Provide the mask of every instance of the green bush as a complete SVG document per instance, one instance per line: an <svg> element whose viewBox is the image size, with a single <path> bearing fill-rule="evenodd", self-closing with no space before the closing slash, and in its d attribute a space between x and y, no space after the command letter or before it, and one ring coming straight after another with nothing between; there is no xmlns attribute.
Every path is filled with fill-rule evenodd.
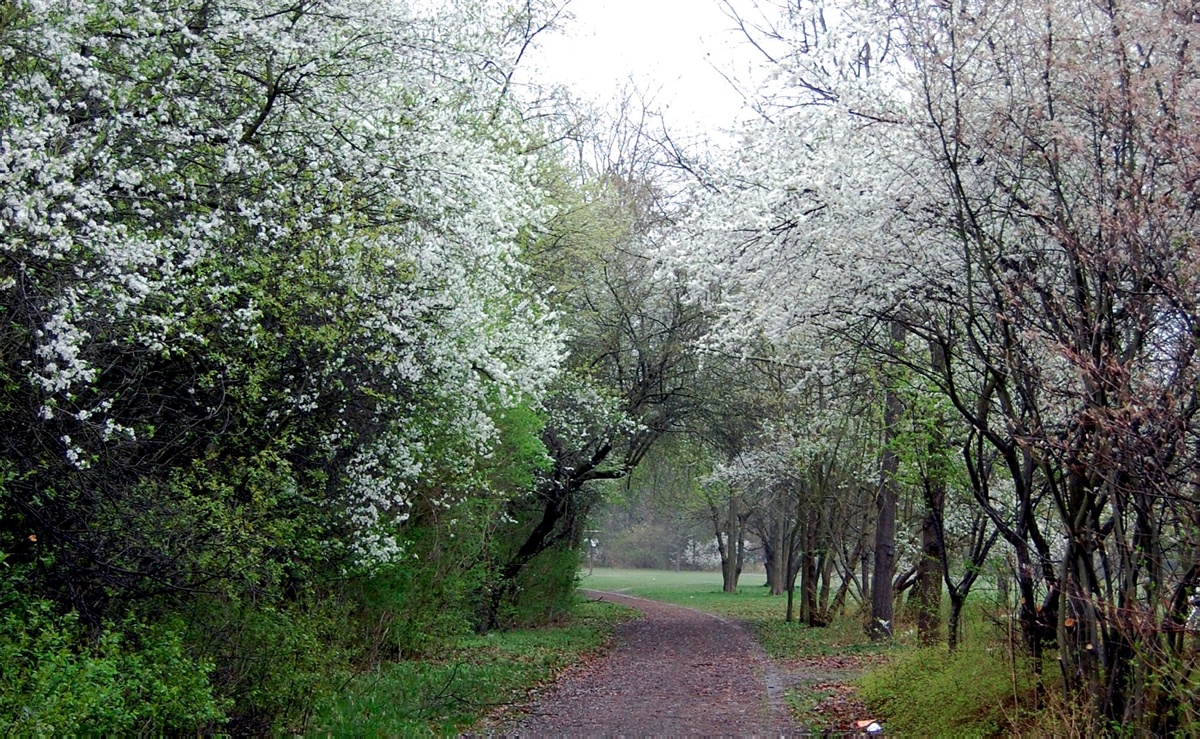
<svg viewBox="0 0 1200 739"><path fill-rule="evenodd" d="M314 701L336 689L350 675L350 660L347 647L359 635L348 626L346 605L338 599L314 597L304 602L253 602L216 599L195 602L188 613L188 639L195 649L217 666L212 678L216 692L229 702L229 729L236 734L257 734L303 729Z"/></svg>
<svg viewBox="0 0 1200 739"><path fill-rule="evenodd" d="M378 569L368 576L344 584L341 596L354 605L353 619L361 637L361 645L368 650L361 658L373 663L377 657L397 659L424 655L436 650L443 643L473 631L475 624L476 601L484 576L484 544L482 535L459 534L451 537L444 528L419 524L405 533L404 548L412 557Z"/></svg>
<svg viewBox="0 0 1200 739"><path fill-rule="evenodd" d="M58 615L48 601L34 600L10 602L0 623L0 735L65 734L158 734L166 732L194 732L225 722L225 704L214 697L208 678L213 664L188 657L177 624L148 626L135 622L103 629L92 639L73 613Z"/></svg>
<svg viewBox="0 0 1200 739"><path fill-rule="evenodd" d="M574 605L578 573L582 558L581 551L558 545L543 552L531 561L522 571L518 577L510 598L501 605L501 623L509 627L529 627L557 621L569 615Z"/></svg>
<svg viewBox="0 0 1200 739"><path fill-rule="evenodd" d="M1018 703L1033 689L1034 677L1028 664L1018 656L1015 663L999 648L963 647L952 653L942 646L915 650L899 655L883 666L870 672L861 679L861 698L879 713L889 733L920 735L986 736L1007 733L1018 719Z"/></svg>

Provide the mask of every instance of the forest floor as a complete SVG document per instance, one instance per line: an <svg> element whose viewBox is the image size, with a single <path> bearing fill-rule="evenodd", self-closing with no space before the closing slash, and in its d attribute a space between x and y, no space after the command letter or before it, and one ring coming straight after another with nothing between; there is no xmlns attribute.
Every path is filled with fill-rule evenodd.
<svg viewBox="0 0 1200 739"><path fill-rule="evenodd" d="M853 681L878 658L878 654L822 650L800 650L783 657L769 658L746 622L700 610L612 592L583 591L589 596L641 610L643 617L620 625L611 652L567 670L556 682L534 695L531 703L498 719L499 733L526 735L787 735L855 732L855 722L869 717L853 696Z"/></svg>

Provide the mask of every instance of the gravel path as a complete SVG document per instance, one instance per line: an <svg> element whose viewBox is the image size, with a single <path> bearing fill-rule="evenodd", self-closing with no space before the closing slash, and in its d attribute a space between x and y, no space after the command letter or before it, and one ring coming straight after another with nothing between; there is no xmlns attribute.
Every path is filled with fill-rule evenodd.
<svg viewBox="0 0 1200 739"><path fill-rule="evenodd" d="M604 657L568 672L535 702L529 713L506 733L528 736L565 735L625 735L779 736L793 732L782 699L782 681L746 626L696 610L614 593L586 591L589 596L622 604L642 611L645 617L620 626L613 650Z"/></svg>

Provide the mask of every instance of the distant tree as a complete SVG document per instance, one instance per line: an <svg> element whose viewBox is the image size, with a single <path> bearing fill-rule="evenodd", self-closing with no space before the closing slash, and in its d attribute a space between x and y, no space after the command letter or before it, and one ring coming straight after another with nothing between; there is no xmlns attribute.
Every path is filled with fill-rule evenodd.
<svg viewBox="0 0 1200 739"><path fill-rule="evenodd" d="M563 316L569 335L565 372L545 400L546 423L541 433L552 464L539 478L533 496L512 501L519 543L501 558L489 621L495 622L500 602L511 593L517 577L537 557L555 547L578 548L589 516L601 497L601 484L626 477L665 435L679 431L695 406L694 390L699 374L698 340L708 323L704 308L686 298L685 284L674 274L660 270L651 258L652 246L671 226L677 206L664 192L660 147L649 138L649 123L642 118L623 117L580 135L583 147L572 171L563 165L547 173L548 183L560 194L560 210L532 246L538 276L552 289L549 301Z"/></svg>

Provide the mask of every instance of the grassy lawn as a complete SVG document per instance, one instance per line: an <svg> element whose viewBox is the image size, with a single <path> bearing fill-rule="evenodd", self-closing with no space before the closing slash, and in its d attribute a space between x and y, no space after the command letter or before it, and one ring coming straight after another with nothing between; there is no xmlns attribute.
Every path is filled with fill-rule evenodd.
<svg viewBox="0 0 1200 739"><path fill-rule="evenodd" d="M777 597L771 597L764 585L766 576L761 573L747 573L740 578L738 593L730 594L722 592L722 580L720 572L676 572L660 570L633 570L596 568L590 577L584 570L579 580L581 588L614 591L674 604L683 605L726 616L749 619L778 617L783 619L785 601Z"/></svg>
<svg viewBox="0 0 1200 739"><path fill-rule="evenodd" d="M637 616L635 611L614 604L588 601L579 604L576 616L569 625L488 633L484 636L465 636L435 657L388 663L371 672L352 678L338 697L317 706L308 732L319 735L394 736L423 735L457 735L477 725L485 716L503 706L524 703L531 689L548 681L566 667L602 650L619 622Z"/></svg>

